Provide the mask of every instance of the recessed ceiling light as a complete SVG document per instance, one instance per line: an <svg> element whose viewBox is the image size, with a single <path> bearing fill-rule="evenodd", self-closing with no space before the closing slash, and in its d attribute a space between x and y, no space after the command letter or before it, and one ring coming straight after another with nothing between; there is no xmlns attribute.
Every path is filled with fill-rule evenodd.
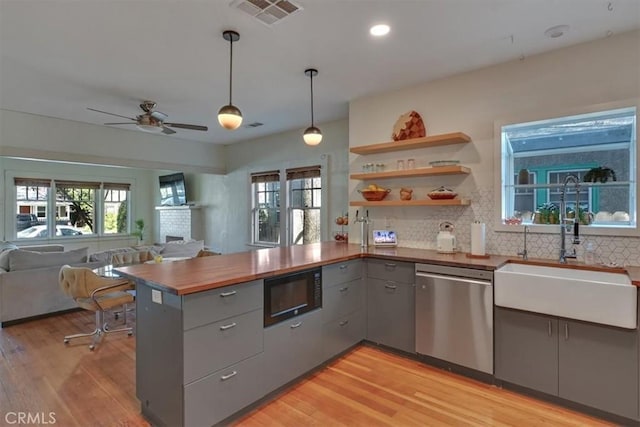
<svg viewBox="0 0 640 427"><path fill-rule="evenodd" d="M383 36L388 34L390 30L389 26L385 24L379 24L372 26L370 29L370 34L377 37Z"/></svg>
<svg viewBox="0 0 640 427"><path fill-rule="evenodd" d="M567 25L559 25L550 28L546 30L544 34L546 36L550 38L558 38L564 35L568 31L570 27Z"/></svg>

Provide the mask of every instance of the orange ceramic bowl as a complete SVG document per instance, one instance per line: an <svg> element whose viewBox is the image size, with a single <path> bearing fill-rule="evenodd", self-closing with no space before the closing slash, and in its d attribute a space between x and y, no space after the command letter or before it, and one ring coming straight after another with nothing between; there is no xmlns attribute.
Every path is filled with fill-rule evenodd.
<svg viewBox="0 0 640 427"><path fill-rule="evenodd" d="M380 201L384 199L391 190L389 189L385 189L387 190L358 190L367 201Z"/></svg>

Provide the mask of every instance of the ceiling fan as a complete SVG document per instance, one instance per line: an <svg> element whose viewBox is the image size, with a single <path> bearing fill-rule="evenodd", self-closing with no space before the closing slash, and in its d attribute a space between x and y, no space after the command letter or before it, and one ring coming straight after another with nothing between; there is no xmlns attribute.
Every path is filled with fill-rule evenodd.
<svg viewBox="0 0 640 427"><path fill-rule="evenodd" d="M155 133L163 133L169 135L177 133L172 128L176 128L203 131L207 131L209 127L191 124L175 123L168 123L164 121L169 117L165 114L154 110L156 103L152 101L144 100L139 106L145 112L133 118L91 108L86 108L89 110L127 119L133 122L103 123L106 125L126 125L133 124L143 131Z"/></svg>

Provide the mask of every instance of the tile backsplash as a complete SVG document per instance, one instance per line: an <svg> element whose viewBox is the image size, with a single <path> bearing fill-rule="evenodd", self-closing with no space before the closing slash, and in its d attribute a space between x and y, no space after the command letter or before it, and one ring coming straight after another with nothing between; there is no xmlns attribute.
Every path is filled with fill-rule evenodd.
<svg viewBox="0 0 640 427"><path fill-rule="evenodd" d="M416 213L415 207L398 208L390 213L382 209L371 209L372 229L385 228L387 224L396 231L401 246L415 248L436 249L436 239L441 221L449 221L454 224L459 251L470 252L470 226L473 221L486 223L486 253L513 256L523 249L523 232L494 232L494 192L492 188L479 188L467 195L471 200L471 206L451 207L429 207ZM640 237L624 237L583 235L581 244L577 245L578 261L584 261L584 250L586 242L592 242L598 263L640 266ZM558 259L560 245L560 233L553 234L529 232L527 246L529 258ZM352 230L353 234L359 237L358 230ZM569 237L566 244L571 248Z"/></svg>

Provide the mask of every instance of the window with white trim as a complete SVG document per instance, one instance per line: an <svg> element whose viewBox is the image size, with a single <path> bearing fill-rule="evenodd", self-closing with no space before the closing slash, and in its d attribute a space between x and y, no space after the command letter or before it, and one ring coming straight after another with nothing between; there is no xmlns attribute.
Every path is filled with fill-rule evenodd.
<svg viewBox="0 0 640 427"><path fill-rule="evenodd" d="M501 218L503 224L523 223L544 224L556 224L560 206L560 199L565 178L569 175L575 175L579 180L578 202L576 207L576 186L568 185L566 189L566 207L568 214L577 210L583 223L594 227L636 228L636 107L630 107L538 121L506 125L501 128L502 150Z"/></svg>
<svg viewBox="0 0 640 427"><path fill-rule="evenodd" d="M255 244L262 244L271 245L280 243L280 175L279 171L267 171L263 172L251 174L252 192L253 196L252 223L253 232L252 241Z"/></svg>
<svg viewBox="0 0 640 427"><path fill-rule="evenodd" d="M317 166L289 169L286 172L289 195L290 226L289 241L293 244L303 244L321 242L321 193L322 189L321 178L321 169L318 164Z"/></svg>
<svg viewBox="0 0 640 427"><path fill-rule="evenodd" d="M101 182L39 179L16 177L14 181L16 198L16 235L17 239L45 238L124 234L129 233L129 217L130 183L105 183Z"/></svg>

